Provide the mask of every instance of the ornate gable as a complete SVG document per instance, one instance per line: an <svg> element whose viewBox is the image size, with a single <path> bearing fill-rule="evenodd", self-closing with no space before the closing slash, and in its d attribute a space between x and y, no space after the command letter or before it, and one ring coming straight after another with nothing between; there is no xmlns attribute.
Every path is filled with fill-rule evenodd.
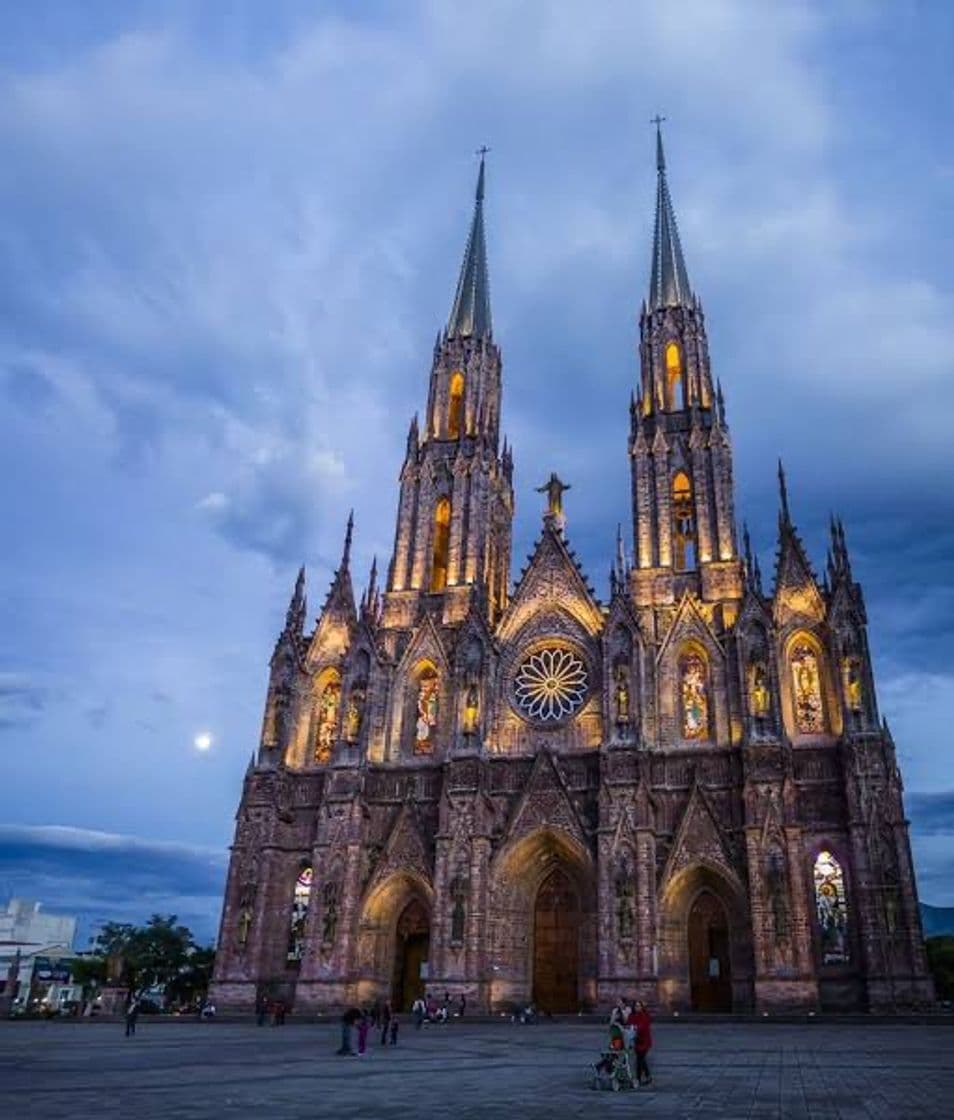
<svg viewBox="0 0 954 1120"><path fill-rule="evenodd" d="M432 862L429 847L424 837L413 801L406 800L399 811L381 857L375 869L374 881L378 882L395 873L408 872L416 873L428 884L432 879Z"/></svg>
<svg viewBox="0 0 954 1120"><path fill-rule="evenodd" d="M407 672L416 664L422 660L430 660L442 674L450 671L450 664L442 639L430 615L425 615L422 623L412 637L400 661L399 672Z"/></svg>
<svg viewBox="0 0 954 1120"><path fill-rule="evenodd" d="M557 607L574 618L589 635L596 635L603 630L603 613L592 589L560 531L547 522L497 629L497 638L502 641L512 639L532 617L543 609Z"/></svg>
<svg viewBox="0 0 954 1120"><path fill-rule="evenodd" d="M529 779L515 807L505 834L505 841L515 840L527 835L539 828L549 828L563 831L585 846L586 842L586 832L553 757L549 751L542 750L537 753Z"/></svg>
<svg viewBox="0 0 954 1120"><path fill-rule="evenodd" d="M672 648L678 648L684 641L694 638L707 648L723 657L725 653L723 646L713 631L709 622L703 613L702 605L691 592L686 590L677 608L668 631L660 645L657 655L657 663L662 661Z"/></svg>
<svg viewBox="0 0 954 1120"><path fill-rule="evenodd" d="M783 627L794 621L817 623L825 618L825 604L803 545L792 526L783 525L777 564L774 598L774 616L778 626Z"/></svg>
<svg viewBox="0 0 954 1120"><path fill-rule="evenodd" d="M662 876L662 884L667 883L682 871L695 864L705 864L717 869L738 882L730 847L702 790L696 783L693 787Z"/></svg>

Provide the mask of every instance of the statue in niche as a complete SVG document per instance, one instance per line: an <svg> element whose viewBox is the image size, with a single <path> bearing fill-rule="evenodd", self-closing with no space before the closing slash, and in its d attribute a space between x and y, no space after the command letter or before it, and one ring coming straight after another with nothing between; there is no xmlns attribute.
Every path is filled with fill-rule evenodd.
<svg viewBox="0 0 954 1120"><path fill-rule="evenodd" d="M351 691L349 698L345 716L345 738L348 743L352 744L358 741L360 735L363 718L363 713L365 698L364 690L356 688Z"/></svg>
<svg viewBox="0 0 954 1120"><path fill-rule="evenodd" d="M750 697L752 714L759 719L767 717L770 711L770 694L768 684L768 676L765 664L758 662L753 666Z"/></svg>
<svg viewBox="0 0 954 1120"><path fill-rule="evenodd" d="M323 890L322 944L326 946L334 945L338 916L338 884L333 881L325 882Z"/></svg>
<svg viewBox="0 0 954 1120"><path fill-rule="evenodd" d="M630 720L630 696L626 670L623 665L617 665L615 673L616 720L618 724L628 724Z"/></svg>
<svg viewBox="0 0 954 1120"><path fill-rule="evenodd" d="M463 724L464 734L471 735L477 732L479 713L479 692L476 680L471 679L466 688L464 701Z"/></svg>
<svg viewBox="0 0 954 1120"><path fill-rule="evenodd" d="M848 657L845 662L844 671L846 706L854 713L860 713L862 709L863 694L860 665L856 657Z"/></svg>
<svg viewBox="0 0 954 1120"><path fill-rule="evenodd" d="M634 889L632 879L628 869L624 867L617 874L615 885L617 925L617 933L619 942L627 942L632 940L634 931L635 923Z"/></svg>
<svg viewBox="0 0 954 1120"><path fill-rule="evenodd" d="M451 942L456 945L464 941L466 910L465 906L467 891L467 883L463 876L459 874L452 881L450 888L450 893L453 903L451 919Z"/></svg>
<svg viewBox="0 0 954 1120"><path fill-rule="evenodd" d="M773 849L769 854L766 867L766 884L770 907L773 918L774 931L776 938L783 939L788 938L788 913L787 894L784 865L784 859L781 852L777 849Z"/></svg>
<svg viewBox="0 0 954 1120"><path fill-rule="evenodd" d="M249 907L243 906L240 911L238 921L238 942L240 946L244 947L247 943L252 922L252 915Z"/></svg>

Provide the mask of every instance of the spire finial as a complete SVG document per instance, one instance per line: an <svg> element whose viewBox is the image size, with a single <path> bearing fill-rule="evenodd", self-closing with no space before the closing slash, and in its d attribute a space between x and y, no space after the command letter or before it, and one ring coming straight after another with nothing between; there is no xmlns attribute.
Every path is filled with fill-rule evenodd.
<svg viewBox="0 0 954 1120"><path fill-rule="evenodd" d="M666 119L658 115L652 119L657 131L657 195L649 303L650 310L676 306L693 307L694 301L690 287L666 176L666 167L661 134L661 122Z"/></svg>
<svg viewBox="0 0 954 1120"><path fill-rule="evenodd" d="M651 119L650 123L656 125L657 145L657 171L661 173L665 173L665 161L663 145L661 133L661 124L668 119L658 114Z"/></svg>
<svg viewBox="0 0 954 1120"><path fill-rule="evenodd" d="M486 249L483 219L483 205L485 185L485 158L490 149L485 144L476 153L480 158L480 162L475 193L475 207L453 304L446 332L448 337L469 337L484 338L492 335Z"/></svg>
<svg viewBox="0 0 954 1120"><path fill-rule="evenodd" d="M790 519L786 479L785 473L781 458L778 461L778 476L781 507L781 515L782 519L785 524L790 524Z"/></svg>
<svg viewBox="0 0 954 1120"><path fill-rule="evenodd" d="M343 569L349 569L354 523L354 512L352 508L349 514L346 530L342 559L340 567Z"/></svg>

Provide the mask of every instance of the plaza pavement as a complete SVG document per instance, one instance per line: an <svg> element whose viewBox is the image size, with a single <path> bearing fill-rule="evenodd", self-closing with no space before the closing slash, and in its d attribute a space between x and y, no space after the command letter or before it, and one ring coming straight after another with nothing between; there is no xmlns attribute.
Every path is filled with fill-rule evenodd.
<svg viewBox="0 0 954 1120"><path fill-rule="evenodd" d="M851 1120L954 1117L954 1029L948 1025L720 1022L658 1022L651 1057L655 1086L626 1093L595 1092L588 1088L588 1066L605 1041L605 1028L592 1022L572 1021L521 1027L502 1022L459 1022L416 1030L404 1021L397 1048L372 1046L369 1056L347 1059L334 1056L340 1033L334 1023L258 1027L242 1022L159 1021L143 1015L135 1038L124 1039L122 1022L0 1022L0 1116L5 1120L165 1120L343 1118L354 1120L503 1117L541 1118L612 1117Z"/></svg>

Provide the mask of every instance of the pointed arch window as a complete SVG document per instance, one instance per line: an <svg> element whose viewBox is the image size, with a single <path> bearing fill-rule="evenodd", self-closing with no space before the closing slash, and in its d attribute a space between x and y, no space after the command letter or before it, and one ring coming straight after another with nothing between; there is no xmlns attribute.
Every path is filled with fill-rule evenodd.
<svg viewBox="0 0 954 1120"><path fill-rule="evenodd" d="M416 679L416 704L414 730L414 754L429 754L433 752L439 712L439 701L440 679L432 665L426 665Z"/></svg>
<svg viewBox="0 0 954 1120"><path fill-rule="evenodd" d="M341 679L337 672L332 671L327 675L319 693L315 719L314 748L314 762L321 765L327 764L330 760L334 743L336 737L341 698Z"/></svg>
<svg viewBox="0 0 954 1120"><path fill-rule="evenodd" d="M797 734L817 734L825 731L825 724L819 655L813 644L808 639L800 638L792 646L790 658L794 720Z"/></svg>
<svg viewBox="0 0 954 1120"><path fill-rule="evenodd" d="M830 851L822 850L814 861L813 876L816 912L823 964L839 964L849 961L847 933L848 919L844 874L840 865Z"/></svg>
<svg viewBox="0 0 954 1120"><path fill-rule="evenodd" d="M290 919L287 959L289 963L299 963L304 953L305 937L305 929L310 902L313 883L313 868L309 865L301 865L294 885Z"/></svg>
<svg viewBox="0 0 954 1120"><path fill-rule="evenodd" d="M710 733L710 703L707 661L703 654L695 648L689 648L679 659L679 705L682 738L689 740L700 741L708 740Z"/></svg>
<svg viewBox="0 0 954 1120"><path fill-rule="evenodd" d="M678 343L671 341L665 347L664 355L665 361L667 406L668 410L673 411L686 407L682 354Z"/></svg>
<svg viewBox="0 0 954 1120"><path fill-rule="evenodd" d="M462 432L463 418L464 390L465 383L463 373L458 370L450 376L447 417L447 436L450 440L459 438Z"/></svg>
<svg viewBox="0 0 954 1120"><path fill-rule="evenodd" d="M672 489L674 564L676 571L690 571L696 568L696 534L694 516L692 485L686 473L680 470L673 478Z"/></svg>
<svg viewBox="0 0 954 1120"><path fill-rule="evenodd" d="M451 515L451 504L448 498L441 498L437 504L434 517L433 550L430 588L431 592L439 592L445 589L447 582L447 577L450 531Z"/></svg>

